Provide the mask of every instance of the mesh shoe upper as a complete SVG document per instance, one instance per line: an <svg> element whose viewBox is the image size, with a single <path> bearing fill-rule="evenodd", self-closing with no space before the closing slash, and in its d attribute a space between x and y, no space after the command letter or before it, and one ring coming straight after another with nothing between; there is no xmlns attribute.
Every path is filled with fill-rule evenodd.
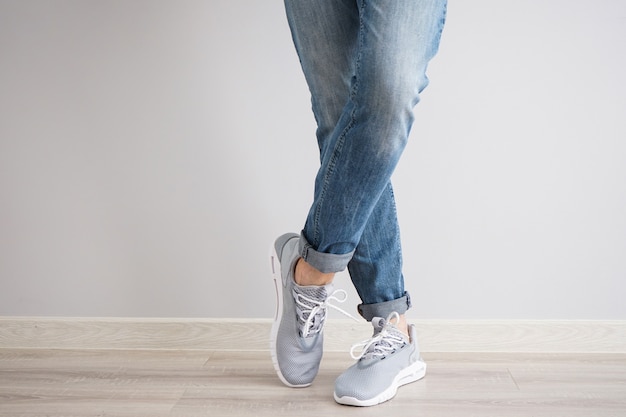
<svg viewBox="0 0 626 417"><path fill-rule="evenodd" d="M328 302L333 301L343 302L347 296L344 290L334 290L332 284L321 286L300 286L295 283L294 276L295 265L299 258L298 247L298 235L288 234L277 239L271 260L278 301L277 313L271 331L271 352L274 366L280 379L287 385L293 387L302 387L310 385L317 374L323 351L323 328L326 318L327 309L330 307L349 314Z"/></svg>
<svg viewBox="0 0 626 417"><path fill-rule="evenodd" d="M410 339L399 330L391 321L393 317L398 317L397 313L393 313L388 319L374 318L372 322L374 329L373 337L352 347L351 355L358 361L336 379L334 399L341 404L364 406L374 405L392 398L400 386L424 377L426 365L421 361L416 340L415 330L413 326L409 326ZM363 348L359 355L354 355L354 349Z"/></svg>

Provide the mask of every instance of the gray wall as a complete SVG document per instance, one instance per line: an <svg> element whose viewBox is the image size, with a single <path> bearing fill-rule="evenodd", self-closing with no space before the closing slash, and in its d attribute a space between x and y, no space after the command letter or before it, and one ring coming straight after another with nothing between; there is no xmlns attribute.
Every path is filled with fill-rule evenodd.
<svg viewBox="0 0 626 417"><path fill-rule="evenodd" d="M317 160L308 93L293 49L281 1L238 0L206 1L60 1L0 0L0 315L71 316L271 317L274 307L274 294L267 263L268 246L278 233L300 230L310 199ZM514 1L451 1L440 53L430 66L431 83L418 107L411 142L394 177L405 246L405 276L416 307L409 313L416 318L467 318L626 319L626 85L626 3L619 0L582 1L548 0ZM345 307L353 312L357 299L344 273L336 281L351 294Z"/></svg>

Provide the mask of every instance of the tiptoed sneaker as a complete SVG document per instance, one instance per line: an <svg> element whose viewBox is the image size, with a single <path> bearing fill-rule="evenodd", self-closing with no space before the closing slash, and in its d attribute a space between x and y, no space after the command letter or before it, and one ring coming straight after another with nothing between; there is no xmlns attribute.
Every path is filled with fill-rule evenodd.
<svg viewBox="0 0 626 417"><path fill-rule="evenodd" d="M396 395L398 387L419 380L425 376L426 365L421 358L414 325L409 325L409 338L393 324L399 319L398 313L392 313L387 319L379 318L373 318L374 333L372 338L352 346L351 355L358 361L337 378L335 385L334 398L339 404L358 406L372 406L391 399ZM354 351L361 346L362 352L355 356Z"/></svg>
<svg viewBox="0 0 626 417"><path fill-rule="evenodd" d="M345 301L345 291L341 290L333 291L332 284L321 286L300 286L295 283L294 276L295 264L300 257L298 250L299 236L295 234L287 234L278 238L273 247L271 258L271 267L277 295L277 309L270 336L270 348L274 367L281 381L289 387L306 387L312 383L318 372L323 352L323 327L325 322L327 307L338 308L327 303L331 300ZM336 294L342 294L343 298L338 298Z"/></svg>

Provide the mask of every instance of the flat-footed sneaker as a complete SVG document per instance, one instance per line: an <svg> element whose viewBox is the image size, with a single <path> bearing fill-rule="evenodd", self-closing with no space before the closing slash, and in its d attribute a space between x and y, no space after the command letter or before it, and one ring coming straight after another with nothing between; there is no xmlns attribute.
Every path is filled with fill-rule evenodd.
<svg viewBox="0 0 626 417"><path fill-rule="evenodd" d="M414 325L409 325L409 338L391 322L399 319L398 313L392 313L387 319L379 318L374 318L372 322L374 329L373 337L352 347L351 355L358 361L337 378L335 385L334 397L337 403L356 406L372 406L393 398L396 394L398 387L419 380L425 376L426 365L421 358ZM358 355L354 355L354 350L362 347L362 352Z"/></svg>
<svg viewBox="0 0 626 417"><path fill-rule="evenodd" d="M342 290L333 291L333 284L321 286L301 286L295 283L294 276L295 265L299 257L299 235L291 233L280 237L275 241L270 258L272 273L275 285L277 298L277 309L270 336L270 347L273 364L280 380L289 387L306 387L312 383L318 372L323 352L323 328L328 307L339 308L327 303L331 300L345 302L346 292ZM336 294L342 294L343 298L338 298Z"/></svg>

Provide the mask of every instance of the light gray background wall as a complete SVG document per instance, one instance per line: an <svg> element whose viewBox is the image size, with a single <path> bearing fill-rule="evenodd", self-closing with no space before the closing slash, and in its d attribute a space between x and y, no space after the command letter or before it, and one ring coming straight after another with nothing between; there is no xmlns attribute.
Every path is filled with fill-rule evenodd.
<svg viewBox="0 0 626 417"><path fill-rule="evenodd" d="M268 246L278 233L300 230L309 203L317 160L308 92L299 68L280 1L239 0L183 1L60 1L0 0L0 315L192 317L271 317L275 305L267 260ZM417 318L475 318L626 319L626 82L626 3L619 0L582 1L550 0L512 1L451 1L440 53L430 67L431 84L420 102L410 144L395 177L405 249L407 289L412 293L415 307L409 314ZM345 307L353 312L357 300L345 273L336 280L352 297Z"/></svg>

